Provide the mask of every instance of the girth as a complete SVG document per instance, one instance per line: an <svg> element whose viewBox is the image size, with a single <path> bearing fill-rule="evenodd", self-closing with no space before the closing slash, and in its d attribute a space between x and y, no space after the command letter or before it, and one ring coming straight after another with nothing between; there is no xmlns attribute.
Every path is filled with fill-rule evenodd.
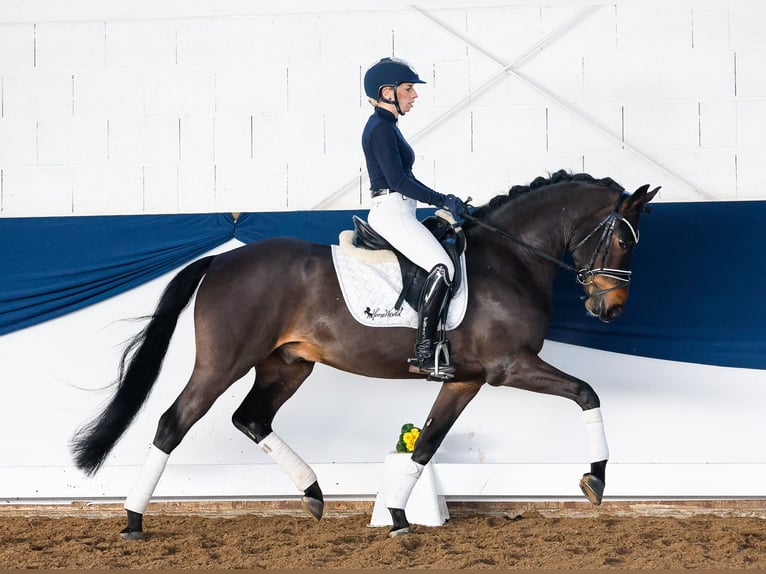
<svg viewBox="0 0 766 574"><path fill-rule="evenodd" d="M353 243L355 247L373 250L390 250L395 254L399 262L402 278L403 288L395 305L396 310L401 308L403 301L407 302L412 308L417 310L422 289L429 271L418 266L398 251L386 240L375 231L366 221L353 214L354 230ZM434 236L440 243L452 261L455 269L455 275L452 282L452 291L456 291L462 280L460 258L466 247L466 241L464 233L460 226L438 215L434 215L425 219L422 223Z"/></svg>

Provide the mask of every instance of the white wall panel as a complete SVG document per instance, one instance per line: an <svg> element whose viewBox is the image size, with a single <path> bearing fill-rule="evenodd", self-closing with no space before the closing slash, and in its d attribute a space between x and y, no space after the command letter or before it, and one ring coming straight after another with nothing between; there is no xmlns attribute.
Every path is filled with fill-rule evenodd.
<svg viewBox="0 0 766 574"><path fill-rule="evenodd" d="M20 216L42 216L73 213L72 198L72 180L71 167L45 167L41 168L25 167L11 167L3 169L3 207L7 212Z"/></svg>
<svg viewBox="0 0 766 574"><path fill-rule="evenodd" d="M326 156L332 158L340 158L364 162L361 144L362 131L369 117L373 113L373 109L365 100L364 105L350 112L337 109L327 111L324 115L324 151Z"/></svg>
<svg viewBox="0 0 766 574"><path fill-rule="evenodd" d="M621 145L622 121L622 108L617 104L600 104L584 105L578 108L579 115L556 106L548 106L548 125L547 129L548 149L553 152L571 152L614 151L620 149ZM605 133L586 120L583 116L604 129Z"/></svg>
<svg viewBox="0 0 766 574"><path fill-rule="evenodd" d="M766 150L761 149L757 150L739 150L737 153L737 197L741 199L762 199L766 193L766 186L763 175L764 167L766 164Z"/></svg>
<svg viewBox="0 0 766 574"><path fill-rule="evenodd" d="M273 114L256 114L253 118L253 129L254 149L253 156L256 160L289 159L297 157L311 157L322 155L324 150L324 119L322 113L315 113Z"/></svg>
<svg viewBox="0 0 766 574"><path fill-rule="evenodd" d="M476 10L467 10L467 24L466 33L483 51L493 56L498 60L510 62L523 53L532 45L542 38L543 34L541 27L541 8L533 6L510 6L508 7L495 7ZM483 57L475 49L469 48L468 53L473 58L479 58Z"/></svg>
<svg viewBox="0 0 766 574"><path fill-rule="evenodd" d="M730 21L729 17L731 4L720 2L696 2L691 4L692 16L692 48L725 50L730 47Z"/></svg>
<svg viewBox="0 0 766 574"><path fill-rule="evenodd" d="M248 211L283 211L287 209L287 184L288 178L286 162L249 161L241 162L219 163L216 167L215 200L213 205L215 211L229 211L233 212Z"/></svg>
<svg viewBox="0 0 766 574"><path fill-rule="evenodd" d="M426 102L431 106L438 108L451 107L464 98L470 95L471 62L467 60L436 60L431 70L418 70L420 77L428 84L421 86L416 86L419 96L416 105L420 105L420 101ZM428 77L424 74L429 71Z"/></svg>
<svg viewBox="0 0 766 574"><path fill-rule="evenodd" d="M658 2L652 0L639 3L621 3L616 7L617 23L617 45L619 50L643 52L648 51L666 52L672 50L680 50L692 47L692 11L690 5L684 2ZM658 10L662 10L662 17L658 17Z"/></svg>
<svg viewBox="0 0 766 574"><path fill-rule="evenodd" d="M172 70L154 70L147 72L145 79L145 114L153 115L212 114L214 110L215 94L215 76L211 71L203 70L186 70L174 69Z"/></svg>
<svg viewBox="0 0 766 574"><path fill-rule="evenodd" d="M561 5L544 6L541 10L541 25L544 36L550 35L572 19L579 16L583 10L589 8L593 9L583 16L571 27L564 29L562 33L541 48L542 53L576 53L580 54L594 52L615 51L617 47L616 5L571 5L565 3Z"/></svg>
<svg viewBox="0 0 766 574"><path fill-rule="evenodd" d="M206 163L178 163L178 213L187 213L205 212L214 210L215 200L215 176L216 170L214 166Z"/></svg>
<svg viewBox="0 0 766 574"><path fill-rule="evenodd" d="M219 118L208 116L197 116L193 115L180 118L179 125L179 154L180 160L185 162L194 161L208 162L212 163L216 157L216 123ZM246 147L249 149L249 135Z"/></svg>
<svg viewBox="0 0 766 574"><path fill-rule="evenodd" d="M763 31L766 20L766 5L758 0L740 0L728 3L729 13L731 45L734 49L747 48L766 48L766 36Z"/></svg>
<svg viewBox="0 0 766 574"><path fill-rule="evenodd" d="M73 211L82 213L107 214L117 211L124 213L139 213L143 211L142 169L132 166L85 166L73 168Z"/></svg>
<svg viewBox="0 0 766 574"><path fill-rule="evenodd" d="M19 70L29 70L33 68L34 64L34 25L30 24L10 24L0 23L0 73Z"/></svg>
<svg viewBox="0 0 766 574"><path fill-rule="evenodd" d="M274 112L281 112L287 110L287 84L288 72L286 66L260 62L259 64L237 69L223 69L216 72L215 83L216 94L215 99L215 109L218 114L232 114ZM320 93L328 90L328 87L314 86L318 99Z"/></svg>
<svg viewBox="0 0 766 574"><path fill-rule="evenodd" d="M287 95L288 109L293 112L304 112L327 108L332 111L343 110L349 113L361 106L359 72L360 68L358 64L330 62L303 61L290 64L287 73ZM364 105L368 106L365 98Z"/></svg>
<svg viewBox="0 0 766 574"><path fill-rule="evenodd" d="M682 175L687 180L719 200L733 200L738 199L736 187L736 165L734 155L730 150L673 150L663 154L663 163L675 173Z"/></svg>
<svg viewBox="0 0 766 574"><path fill-rule="evenodd" d="M275 14L251 20L250 41L248 58L258 61L271 61L276 53L280 59L291 63L306 60L318 59L320 52L319 25L319 14Z"/></svg>
<svg viewBox="0 0 766 574"><path fill-rule="evenodd" d="M656 52L621 52L589 55L585 61L585 99L596 101L645 101L674 99L721 98L734 96L734 59L730 52L704 52L692 50L677 52L660 53Z"/></svg>
<svg viewBox="0 0 766 574"><path fill-rule="evenodd" d="M324 13L319 16L319 33L320 51L322 59L328 61L347 61L352 50L354 61L358 61L363 73L373 63L383 57L391 56L393 52L393 24L391 12L370 12L356 11L352 10L342 13Z"/></svg>
<svg viewBox="0 0 766 574"><path fill-rule="evenodd" d="M742 99L737 104L737 132L738 138L737 143L740 148L758 148L762 149L766 148L766 98L752 100Z"/></svg>
<svg viewBox="0 0 766 574"><path fill-rule="evenodd" d="M423 135L417 146L417 151L425 154L437 156L449 156L454 158L458 161L472 152L472 113L465 108L451 112L448 120L436 124Z"/></svg>
<svg viewBox="0 0 766 574"><path fill-rule="evenodd" d="M142 177L141 186L143 194L143 210L148 213L177 213L179 209L179 192L178 169L177 165L164 165L162 166L147 166L142 168Z"/></svg>
<svg viewBox="0 0 766 574"><path fill-rule="evenodd" d="M624 106L624 132L625 142L631 146L640 150L653 150L684 149L699 147L699 114L697 102L679 101L664 101L666 102L629 103Z"/></svg>
<svg viewBox="0 0 766 574"><path fill-rule="evenodd" d="M614 170L608 172L595 170L595 171L584 170L583 156L579 154L567 153L548 153L544 154L526 153L512 153L507 156L509 167L509 176L511 185L525 185L539 176L546 176L561 169L577 172L588 171L596 177L602 177L612 174Z"/></svg>
<svg viewBox="0 0 766 574"><path fill-rule="evenodd" d="M749 50L738 50L736 53L736 95L739 97L763 97L766 92L766 74L763 73L763 64L766 59L766 49L760 48Z"/></svg>
<svg viewBox="0 0 766 574"><path fill-rule="evenodd" d="M546 118L546 109L543 105L536 106L519 106L505 110L492 110L480 109L475 111L473 115L473 148L476 153L486 154L540 153L546 151L546 136L545 132Z"/></svg>
<svg viewBox="0 0 766 574"><path fill-rule="evenodd" d="M322 200L344 186L352 179L358 176L362 167L362 162L332 160L327 158L321 158L316 160L292 161L288 162L287 169L287 200L286 207L291 210L310 210Z"/></svg>
<svg viewBox="0 0 766 574"><path fill-rule="evenodd" d="M26 74L15 73L4 75L2 84L3 112L3 117L34 118L49 118L68 117L72 115L72 74L57 72L34 72Z"/></svg>
<svg viewBox="0 0 766 574"><path fill-rule="evenodd" d="M42 23L37 25L35 31L35 64L37 69L60 69L103 68L105 64L105 24L101 22L82 22L80 23Z"/></svg>
<svg viewBox="0 0 766 574"><path fill-rule="evenodd" d="M78 70L74 75L73 85L74 101L74 115L80 117L96 117L105 118L125 116L141 116L144 112L144 76L142 71L136 70L101 70Z"/></svg>
<svg viewBox="0 0 766 574"><path fill-rule="evenodd" d="M253 125L252 116L236 115L216 116L214 125L215 133L215 161L230 161L247 160L252 158L253 144Z"/></svg>
<svg viewBox="0 0 766 574"><path fill-rule="evenodd" d="M177 61L178 65L186 67L225 67L245 65L248 53L248 35L247 20L239 20L228 18L197 19L181 20L176 23Z"/></svg>
<svg viewBox="0 0 766 574"><path fill-rule="evenodd" d="M38 163L43 164L61 165L72 164L103 164L107 157L107 122L102 119L80 118L68 118L64 119L51 119L39 121L37 134L38 144Z"/></svg>
<svg viewBox="0 0 766 574"><path fill-rule="evenodd" d="M466 57L466 47L465 43L433 23L427 18L413 10L408 11L398 11L392 15L394 56L403 58L413 64L417 71L428 75L424 64L417 64L417 62L431 62L437 59L457 59ZM381 57L389 54L384 53Z"/></svg>
<svg viewBox="0 0 766 574"><path fill-rule="evenodd" d="M718 148L725 148L734 149L737 145L737 120L739 103L734 100L717 100L699 102L700 118L700 147L709 149Z"/></svg>
<svg viewBox="0 0 766 574"><path fill-rule="evenodd" d="M112 163L151 163L177 161L179 157L179 119L170 117L146 117L144 118L119 118L109 121L109 158Z"/></svg>
<svg viewBox="0 0 766 574"><path fill-rule="evenodd" d="M0 166L19 165L31 165L37 163L37 121L32 119L0 118Z"/></svg>
<svg viewBox="0 0 766 574"><path fill-rule="evenodd" d="M659 163L659 166L626 149L618 152L592 152L584 155L582 170L600 177L610 176L628 190L633 191L640 186L649 183L652 187L661 185L662 187L655 201L700 201L700 195L694 191L693 184L687 182L685 178L686 174L675 174L664 165L667 161L666 154L650 154L649 158ZM707 191L707 186L703 186L703 191ZM677 175L680 179L673 177Z"/></svg>
<svg viewBox="0 0 766 574"><path fill-rule="evenodd" d="M584 68L583 57L576 53L554 55L544 52L537 57L524 62L517 69L522 78L547 91L552 97L547 97L538 93L537 98L549 103L557 100L565 102L578 103L583 100L583 88Z"/></svg>
<svg viewBox="0 0 766 574"><path fill-rule="evenodd" d="M149 69L176 65L176 52L175 23L169 20L141 21L106 22L106 63L109 68L132 68Z"/></svg>
<svg viewBox="0 0 766 574"><path fill-rule="evenodd" d="M501 193L507 193L513 183L510 178L508 160L503 157L484 158L469 155L458 159L454 157L440 157L435 160L435 176L436 189L443 193L451 193L462 198L473 197L473 205L478 205Z"/></svg>

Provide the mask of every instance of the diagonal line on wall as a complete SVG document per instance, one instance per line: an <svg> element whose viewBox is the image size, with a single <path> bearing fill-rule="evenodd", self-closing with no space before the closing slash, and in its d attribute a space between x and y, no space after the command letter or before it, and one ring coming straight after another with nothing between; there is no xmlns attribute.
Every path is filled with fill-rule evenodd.
<svg viewBox="0 0 766 574"><path fill-rule="evenodd" d="M677 173L671 170L645 152L625 142L620 135L615 134L595 120L566 102L551 92L531 81L513 69L530 55L536 52L543 43L547 43L556 38L563 32L571 28L575 23L602 6L592 6L581 11L541 41L531 47L523 54L510 63L506 63L490 54L478 46L471 40L437 19L421 8L411 7L434 23L470 46L502 68L498 76L491 78L489 82L493 83L499 75L509 74L523 83L550 101L586 123L611 139L615 140L625 149L657 168L697 194L707 199L715 199L712 195L706 192ZM416 135L430 128L434 125L430 124Z"/></svg>
<svg viewBox="0 0 766 574"><path fill-rule="evenodd" d="M497 73L467 95L431 121L412 136L410 140L415 142L426 133L450 117L478 95L488 89L507 73L511 72L511 68L518 65L546 44L552 42L586 16L600 7L598 6L591 6L584 9L545 36L517 57L509 64L500 64L504 67ZM325 198L315 205L313 209L321 209L328 208L333 201L349 191L358 187L361 178L368 173L363 169L360 174L355 176L333 193ZM455 36L495 63L499 63L497 59L444 24L436 20L430 15L419 7L412 5L410 7Z"/></svg>

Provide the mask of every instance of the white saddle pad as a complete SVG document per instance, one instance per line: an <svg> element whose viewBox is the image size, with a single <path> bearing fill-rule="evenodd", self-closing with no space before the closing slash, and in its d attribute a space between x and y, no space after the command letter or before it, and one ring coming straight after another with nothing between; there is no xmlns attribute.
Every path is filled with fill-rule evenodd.
<svg viewBox="0 0 766 574"><path fill-rule="evenodd" d="M345 301L353 317L359 322L367 326L378 327L391 327L395 326L417 328L417 312L405 300L399 310L394 307L403 287L400 267L395 254L390 251L373 251L355 247L352 243L354 233L348 229L340 234L339 245L332 245L332 255L335 268ZM462 273L462 281L451 299L446 326L448 330L456 328L464 318L467 305L467 276L465 270L465 255L460 258Z"/></svg>

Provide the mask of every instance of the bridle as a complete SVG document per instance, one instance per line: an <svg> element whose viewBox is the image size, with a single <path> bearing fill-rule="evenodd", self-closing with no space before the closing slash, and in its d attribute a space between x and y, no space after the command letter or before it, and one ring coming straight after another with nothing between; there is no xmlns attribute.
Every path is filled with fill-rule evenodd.
<svg viewBox="0 0 766 574"><path fill-rule="evenodd" d="M614 208L610 212L599 224L573 247L569 251L574 252L601 231L600 237L586 268L578 269L493 225L485 222L469 214L465 214L464 218L522 246L544 259L575 275L578 282L584 286L591 285L597 276L605 276L623 283L620 285L606 289L601 289L590 296L600 295L615 290L625 288L630 284L632 272L628 270L603 267L603 263L606 259L613 234L617 223L622 222L629 228L634 240L634 246L639 240L639 234L630 222L619 213L625 199L631 195L624 191L619 197ZM600 254L602 264L599 268L594 268Z"/></svg>

